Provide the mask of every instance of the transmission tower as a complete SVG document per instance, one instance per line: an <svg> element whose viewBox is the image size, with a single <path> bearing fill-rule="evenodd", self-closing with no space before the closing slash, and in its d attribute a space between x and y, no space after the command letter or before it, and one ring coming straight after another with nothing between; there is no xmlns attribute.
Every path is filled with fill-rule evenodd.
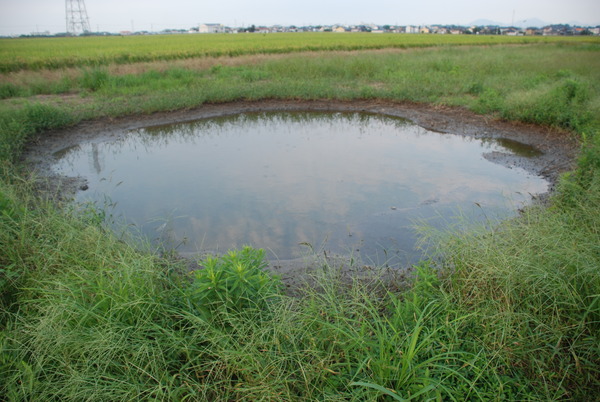
<svg viewBox="0 0 600 402"><path fill-rule="evenodd" d="M85 5L84 0L66 0L66 23L67 33L74 34L84 33L90 31L90 27L89 20L86 9Z"/></svg>

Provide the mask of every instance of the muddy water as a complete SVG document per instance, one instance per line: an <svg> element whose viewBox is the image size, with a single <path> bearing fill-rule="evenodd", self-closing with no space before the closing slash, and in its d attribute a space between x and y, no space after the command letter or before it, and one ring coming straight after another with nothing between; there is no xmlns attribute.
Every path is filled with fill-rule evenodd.
<svg viewBox="0 0 600 402"><path fill-rule="evenodd" d="M330 253L359 255L368 262L408 263L420 257L420 251L415 250L415 224L424 222L436 226L446 225L458 215L466 221L512 217L518 208L530 202L532 195L548 191L548 182L523 170L494 163L486 155L501 153L523 158L536 158L540 154L536 149L511 140L472 138L429 131L400 118L365 113L267 112L241 114L178 124L137 129L118 139L86 142L58 152L53 170L63 175L86 177L88 189L77 194L77 200L94 202L121 222L127 222L154 241L177 249L180 253L219 252L244 245L265 248L273 259L292 259L312 248Z"/></svg>

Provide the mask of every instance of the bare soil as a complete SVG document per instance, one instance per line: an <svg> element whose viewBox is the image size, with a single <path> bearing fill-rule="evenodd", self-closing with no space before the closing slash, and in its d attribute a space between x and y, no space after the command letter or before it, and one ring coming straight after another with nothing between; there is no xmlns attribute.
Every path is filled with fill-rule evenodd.
<svg viewBox="0 0 600 402"><path fill-rule="evenodd" d="M510 167L519 167L529 172L543 177L551 183L551 192L561 173L572 170L578 147L578 141L567 132L533 125L504 121L487 116L478 115L461 108L395 102L382 100L336 101L323 100L319 101L268 100L253 102L242 101L222 104L206 104L190 110L131 116L115 119L106 118L82 123L66 130L47 133L32 140L26 148L22 158L35 174L44 178L45 188L60 198L69 198L74 192L86 188L85 178L59 177L50 170L57 152L85 141L103 141L124 136L131 130L146 127L249 112L278 111L362 112L382 114L407 119L429 130L475 138L506 139L530 146L541 152L536 157L530 158L507 153L495 152L484 155L488 160ZM279 273L289 287L294 288L305 282L308 271L319 268L325 261L339 267L340 272L355 276L358 270L364 274L369 268L350 263L342 257L324 256L309 256L305 258L289 261L272 261L270 266L273 271Z"/></svg>

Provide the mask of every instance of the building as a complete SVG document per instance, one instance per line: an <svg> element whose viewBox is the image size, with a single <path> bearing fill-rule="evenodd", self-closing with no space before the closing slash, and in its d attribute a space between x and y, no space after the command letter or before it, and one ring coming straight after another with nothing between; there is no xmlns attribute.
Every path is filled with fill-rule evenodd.
<svg viewBox="0 0 600 402"><path fill-rule="evenodd" d="M222 24L208 23L206 24L200 24L198 32L201 33L223 33L224 31L224 27Z"/></svg>

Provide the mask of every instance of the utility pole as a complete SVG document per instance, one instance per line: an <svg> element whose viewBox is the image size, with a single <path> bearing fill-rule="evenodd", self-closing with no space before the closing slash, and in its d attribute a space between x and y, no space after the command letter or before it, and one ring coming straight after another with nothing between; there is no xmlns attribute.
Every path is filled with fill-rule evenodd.
<svg viewBox="0 0 600 402"><path fill-rule="evenodd" d="M67 33L74 34L79 34L81 33L90 32L90 27L89 20L86 9L85 5L84 0L66 0L66 25Z"/></svg>

